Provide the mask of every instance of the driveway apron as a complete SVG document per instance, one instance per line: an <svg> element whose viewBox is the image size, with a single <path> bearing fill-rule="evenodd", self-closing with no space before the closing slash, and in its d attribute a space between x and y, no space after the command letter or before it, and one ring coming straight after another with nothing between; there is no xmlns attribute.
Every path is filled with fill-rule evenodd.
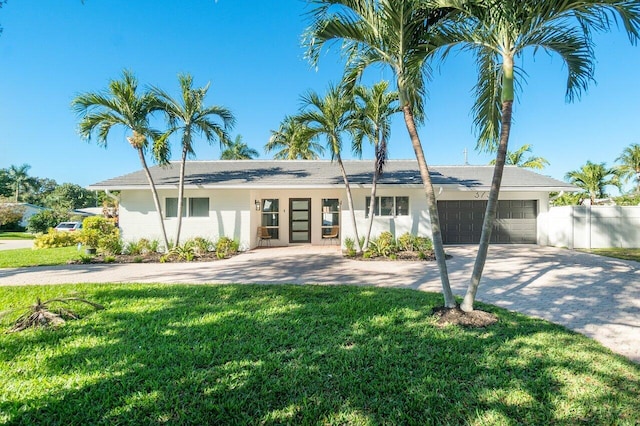
<svg viewBox="0 0 640 426"><path fill-rule="evenodd" d="M490 250L477 300L560 324L597 340L610 349L640 363L640 263L613 259L562 249L529 245L493 245ZM337 247L298 246L251 250L227 260L210 262L148 264L95 264L7 269L0 269L0 285L17 285L108 282L207 283L313 284L332 285L346 284L415 289L425 291L441 292L441 287L436 262L382 261L359 261L342 258ZM447 262L452 287L455 295L464 295L477 250L477 246L449 246L445 251L453 256Z"/></svg>

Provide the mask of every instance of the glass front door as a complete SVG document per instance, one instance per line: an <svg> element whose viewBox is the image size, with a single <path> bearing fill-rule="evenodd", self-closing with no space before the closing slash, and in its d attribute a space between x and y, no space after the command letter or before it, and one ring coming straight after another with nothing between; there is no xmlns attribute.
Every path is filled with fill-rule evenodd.
<svg viewBox="0 0 640 426"><path fill-rule="evenodd" d="M290 199L289 207L290 217L290 243L311 243L311 199Z"/></svg>

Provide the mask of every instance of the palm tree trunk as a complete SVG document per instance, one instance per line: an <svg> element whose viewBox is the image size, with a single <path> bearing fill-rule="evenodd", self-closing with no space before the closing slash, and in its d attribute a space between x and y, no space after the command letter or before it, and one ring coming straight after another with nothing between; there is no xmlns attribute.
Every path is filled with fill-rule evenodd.
<svg viewBox="0 0 640 426"><path fill-rule="evenodd" d="M471 280L467 289L461 308L464 312L470 312L474 310L473 306L485 264L497 210L498 200L503 173L505 164L511 125L513 100L507 100L502 103L501 131L499 144L496 157L493 177L484 219L478 251L474 265Z"/></svg>
<svg viewBox="0 0 640 426"><path fill-rule="evenodd" d="M430 218L434 249L439 270L445 303L445 307L454 309L457 305L450 286L446 262L446 256L444 250L435 195L429 172L420 140L416 130L415 121L411 107L406 103L402 108L407 129L415 152L423 182Z"/></svg>
<svg viewBox="0 0 640 426"><path fill-rule="evenodd" d="M178 190L177 211L177 225L175 243L175 247L178 247L180 238L181 231L183 206L184 190L184 181L185 171L187 152L187 148L183 146L183 149L180 167L179 186Z"/></svg>
<svg viewBox="0 0 640 426"><path fill-rule="evenodd" d="M379 176L377 164L376 165L372 180L372 184L370 200L369 209L369 218L364 243L362 249L364 252L368 249L372 228L374 217L375 200L376 196L378 175Z"/></svg>
<svg viewBox="0 0 640 426"><path fill-rule="evenodd" d="M336 158L342 174L345 185L347 196L348 207L351 213L352 225L354 230L355 236L355 241L356 253L361 253L362 249L360 245L359 237L357 229L357 225L355 217L355 212L353 206L353 200L351 191L348 179L341 157L339 153L336 153Z"/></svg>
<svg viewBox="0 0 640 426"><path fill-rule="evenodd" d="M151 189L155 206L159 216L162 234L164 240L165 246L165 251L169 251L169 244L164 223L164 220L156 187L151 175L143 152L141 148L136 148L137 151Z"/></svg>

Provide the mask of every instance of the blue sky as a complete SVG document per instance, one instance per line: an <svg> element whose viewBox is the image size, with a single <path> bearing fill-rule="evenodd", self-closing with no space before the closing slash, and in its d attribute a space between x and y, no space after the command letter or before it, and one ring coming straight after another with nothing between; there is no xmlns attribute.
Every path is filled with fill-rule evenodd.
<svg viewBox="0 0 640 426"><path fill-rule="evenodd" d="M257 1L241 0L191 0L187 2L148 0L62 0L10 0L0 11L0 25L5 29L0 37L0 168L26 163L31 165L30 175L86 185L140 169L138 158L126 141L123 129L112 130L106 150L83 140L76 134L77 119L69 104L78 93L102 90L126 68L134 72L142 85L156 85L177 96L177 74L189 72L198 86L211 82L207 103L226 106L236 115L237 123L232 135L242 134L244 141L261 153L261 158L271 158L262 148L285 115L297 112L300 95L311 89L323 93L330 82L340 81L342 67L335 48L323 56L317 70L306 63L300 37L305 27L306 3L302 0ZM552 164L541 173L560 179L589 160L611 165L627 145L640 142L640 47L633 47L621 32L596 36L596 81L577 103L564 102L566 72L559 58L543 54L524 58L520 63L529 75L515 108L510 148L532 143L535 154L546 158ZM470 164L487 164L492 156L476 151L471 112L475 70L471 57L458 53L441 66L429 86L428 119L420 131L428 163L435 165L464 164L463 150L467 149ZM413 151L399 115L392 130L391 159L413 158ZM197 159L219 159L220 147L196 142ZM389 72L376 71L368 77L392 78ZM176 159L180 150L173 149ZM370 150L363 157L371 158Z"/></svg>

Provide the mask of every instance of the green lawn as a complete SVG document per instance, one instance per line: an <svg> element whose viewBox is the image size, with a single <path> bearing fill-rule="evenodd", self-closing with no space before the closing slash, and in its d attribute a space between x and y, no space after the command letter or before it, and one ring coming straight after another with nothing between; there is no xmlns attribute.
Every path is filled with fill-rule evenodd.
<svg viewBox="0 0 640 426"><path fill-rule="evenodd" d="M0 250L0 268L28 267L29 266L48 266L65 264L71 260L78 260L84 252L78 251L76 246L68 247L33 250L29 248L25 249L5 250Z"/></svg>
<svg viewBox="0 0 640 426"><path fill-rule="evenodd" d="M23 232L8 232L0 231L0 240L6 240L27 239L34 239L35 237L34 235L29 233Z"/></svg>
<svg viewBox="0 0 640 426"><path fill-rule="evenodd" d="M107 284L87 285L0 287L0 311L31 303L36 297L49 298L77 291L107 308L98 312L82 307L83 318L55 330L32 330L22 333L0 334L0 424L335 424L346 425L411 424L533 425L560 424L638 424L640 420L640 366L610 352L594 341L553 324L493 307L480 306L498 315L500 322L486 329L438 328L430 310L441 303L441 295L405 290L341 286L171 285Z"/></svg>
<svg viewBox="0 0 640 426"><path fill-rule="evenodd" d="M607 249L589 249L580 250L585 252L599 255L627 260L631 260L640 262L640 248L609 248Z"/></svg>

